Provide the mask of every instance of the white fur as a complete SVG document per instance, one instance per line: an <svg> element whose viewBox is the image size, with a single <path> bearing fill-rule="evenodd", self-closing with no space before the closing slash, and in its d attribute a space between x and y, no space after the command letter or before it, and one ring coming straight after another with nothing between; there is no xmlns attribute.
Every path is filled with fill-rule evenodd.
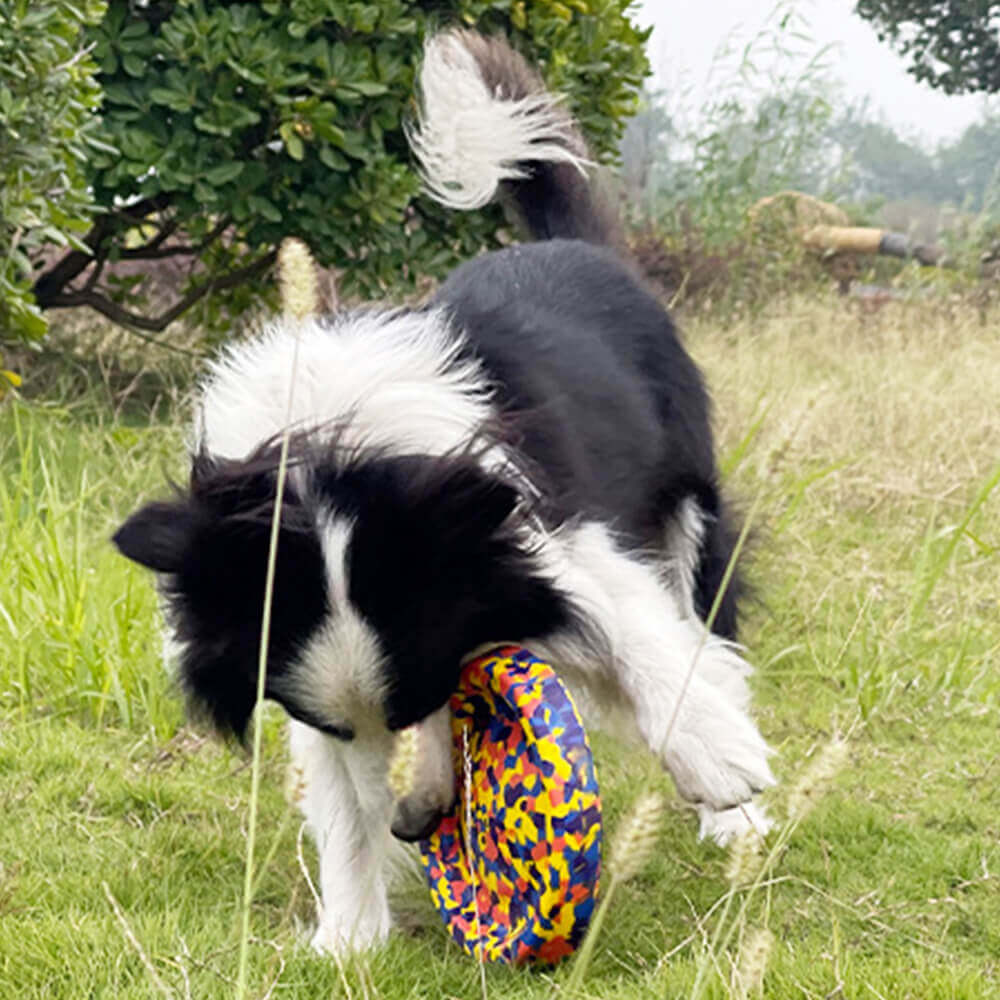
<svg viewBox="0 0 1000 1000"><path fill-rule="evenodd" d="M400 874L412 865L412 851L390 834L391 819L401 803L394 803L386 780L393 739L383 725L361 725L351 743L333 739L294 719L288 724L293 786L298 794L298 802L318 849L322 906L311 944L322 953L369 947L383 941L392 926L387 893ZM407 796L424 806L429 800L444 808L451 802L454 787L449 708L445 706L415 725L417 731L414 787Z"/></svg>
<svg viewBox="0 0 1000 1000"><path fill-rule="evenodd" d="M309 640L299 657L296 669L288 672L286 683L295 689L291 692L298 702L311 709L317 718L354 731L383 728L385 723L382 706L385 693L382 668L383 656L376 632L365 622L348 598L346 552L353 526L349 520L334 517L328 524L321 526L320 538L324 556L331 611L324 623Z"/></svg>
<svg viewBox="0 0 1000 1000"><path fill-rule="evenodd" d="M634 719L643 740L664 761L683 797L721 810L749 800L755 790L775 783L767 761L770 751L746 711L747 693L744 679L750 669L731 645L707 633L699 620L686 617L651 565L619 549L605 525L586 521L552 536L541 552L551 574L592 629L583 637L574 629L544 640L530 639L527 644L566 675L568 682L597 687L595 700L605 699L612 690Z"/></svg>
<svg viewBox="0 0 1000 1000"><path fill-rule="evenodd" d="M695 610L693 596L701 546L705 533L704 516L694 497L686 497L680 504L676 515L666 527L665 538L666 565L668 582L672 587L686 617L695 617Z"/></svg>
<svg viewBox="0 0 1000 1000"><path fill-rule="evenodd" d="M421 101L419 126L409 134L410 145L420 162L424 182L430 194L445 206L466 210L481 207L493 198L500 182L526 177L524 163L531 161L567 163L584 172L588 161L574 150L574 125L557 97L544 92L512 100L493 94L483 80L473 55L466 49L459 36L446 32L430 39L425 46L423 65L419 77Z"/></svg>
<svg viewBox="0 0 1000 1000"><path fill-rule="evenodd" d="M699 825L699 839L711 839L718 845L724 847L734 839L753 829L761 836L765 836L773 826L773 822L762 806L751 801L731 808L716 811L705 805L698 805Z"/></svg>
<svg viewBox="0 0 1000 1000"><path fill-rule="evenodd" d="M284 429L295 339L299 337L298 375L292 402L292 427L299 430L329 429L331 433L340 432L344 447L377 446L396 454L411 453L439 454L468 445L491 412L484 375L475 363L457 360L462 338L453 332L442 310L419 312L355 312L328 325L312 318L294 330L278 322L251 341L234 346L213 365L202 394L198 417L201 441L215 456L240 459Z"/></svg>
<svg viewBox="0 0 1000 1000"><path fill-rule="evenodd" d="M289 726L289 741L295 780L301 791L300 804L319 854L319 878L322 906L312 946L321 951L338 951L365 947L385 939L391 926L388 896L393 858L401 849L388 830L391 801L386 782L386 762L391 744L387 730L361 730L350 744L339 741L293 719Z"/></svg>

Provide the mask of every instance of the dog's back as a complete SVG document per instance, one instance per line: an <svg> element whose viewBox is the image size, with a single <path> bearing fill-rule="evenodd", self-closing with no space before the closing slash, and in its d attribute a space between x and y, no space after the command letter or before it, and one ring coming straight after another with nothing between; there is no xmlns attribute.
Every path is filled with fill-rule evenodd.
<svg viewBox="0 0 1000 1000"><path fill-rule="evenodd" d="M479 257L458 268L437 293L433 304L447 306L473 354L491 374L496 400L508 422L507 432L544 478L547 515L554 525L576 516L607 522L628 547L666 552L671 564L688 564L684 585L693 590L695 610L707 616L732 551L732 527L718 488L707 395L699 371L679 341L669 315L644 286L625 252L615 207L588 178L589 155L585 141L561 101L546 92L540 77L504 41L457 30L438 37L429 44L421 76L422 120L411 141L421 161L427 189L442 203L458 209L478 208L497 197L530 242ZM733 581L713 623L718 634L735 637L738 582Z"/></svg>

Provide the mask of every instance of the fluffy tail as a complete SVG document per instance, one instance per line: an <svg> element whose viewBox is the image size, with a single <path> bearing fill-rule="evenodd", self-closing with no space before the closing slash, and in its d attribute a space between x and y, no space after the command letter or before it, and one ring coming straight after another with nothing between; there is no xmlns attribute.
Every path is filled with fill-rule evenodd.
<svg viewBox="0 0 1000 1000"><path fill-rule="evenodd" d="M417 126L410 131L410 143L420 163L427 192L442 204L460 210L477 209L498 197L532 238L543 240L557 237L576 238L596 243L618 243L618 223L616 215L594 189L586 173L591 164L584 137L559 96L548 93L539 74L501 38L488 39L472 31L454 30L435 35L426 42L419 80L420 110Z"/></svg>

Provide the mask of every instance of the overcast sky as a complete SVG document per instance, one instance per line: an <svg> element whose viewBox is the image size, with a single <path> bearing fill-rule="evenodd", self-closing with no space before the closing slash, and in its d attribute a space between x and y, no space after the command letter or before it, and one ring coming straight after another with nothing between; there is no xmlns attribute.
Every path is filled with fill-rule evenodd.
<svg viewBox="0 0 1000 1000"><path fill-rule="evenodd" d="M953 138L982 113L984 99L980 96L949 97L915 81L906 73L903 60L889 47L879 42L872 27L852 12L856 0L797 0L794 5L797 22L813 42L787 40L802 52L814 55L825 45L833 43L827 57L830 75L841 82L849 98L869 96L889 122L909 136L919 136L929 143ZM726 44L737 53L769 23L773 24L777 0L704 0L698 4L685 0L637 0L637 20L644 25L655 25L649 51L655 74L655 85L667 90L668 106L688 110L700 106L724 73L715 54ZM788 57L768 56L758 49L758 62L772 71L788 71ZM730 65L738 63L739 55L732 55Z"/></svg>

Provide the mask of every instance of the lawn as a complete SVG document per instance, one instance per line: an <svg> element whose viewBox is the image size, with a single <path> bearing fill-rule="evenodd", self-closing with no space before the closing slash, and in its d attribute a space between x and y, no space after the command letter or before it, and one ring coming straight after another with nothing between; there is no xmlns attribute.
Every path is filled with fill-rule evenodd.
<svg viewBox="0 0 1000 1000"><path fill-rule="evenodd" d="M492 998L748 996L826 998L962 998L1000 995L1000 340L1000 317L948 304L894 303L871 315L842 300L790 298L753 317L722 323L707 314L685 319L686 339L713 385L726 479L752 517L751 574L754 590L743 636L756 665L757 718L773 746L780 785L766 799L778 825L758 854L697 842L694 817L648 754L597 736L595 746L610 835L643 789L661 789L668 801L654 856L636 878L618 888L581 984L569 989L570 965L549 972L488 967L483 988L476 965L450 944L416 875L397 898L401 927L386 947L339 964L308 950L315 855L286 796L280 713L266 712L262 793L249 958L249 997ZM251 769L247 754L189 727L161 667L155 601L149 576L116 555L107 536L140 499L163 491L166 476L182 477L183 405L168 391L149 413L150 377L128 401L93 369L90 376L51 380L29 398L0 402L0 996L19 998L229 997L235 995Z"/></svg>

